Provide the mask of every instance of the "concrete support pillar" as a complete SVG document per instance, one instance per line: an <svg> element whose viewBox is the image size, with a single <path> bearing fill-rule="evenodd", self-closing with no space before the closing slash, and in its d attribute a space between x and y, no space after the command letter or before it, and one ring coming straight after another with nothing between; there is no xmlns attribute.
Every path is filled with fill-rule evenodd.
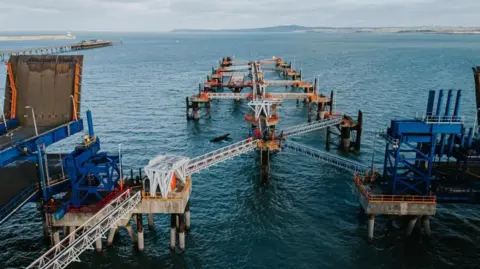
<svg viewBox="0 0 480 269"><path fill-rule="evenodd" d="M330 149L331 134L330 127L327 127L326 134L326 151L329 151Z"/></svg>
<svg viewBox="0 0 480 269"><path fill-rule="evenodd" d="M368 239L370 243L373 242L374 236L374 220L375 216L373 215L369 215L368 224Z"/></svg>
<svg viewBox="0 0 480 269"><path fill-rule="evenodd" d="M171 221L170 238L170 250L173 251L175 250L176 242L175 244L176 238L176 214L171 214Z"/></svg>
<svg viewBox="0 0 480 269"><path fill-rule="evenodd" d="M211 106L210 101L209 101L205 103L205 105L207 113L207 117L210 118L211 118Z"/></svg>
<svg viewBox="0 0 480 269"><path fill-rule="evenodd" d="M407 227L406 234L408 236L410 236L417 221L418 217L413 217L415 218L410 219Z"/></svg>
<svg viewBox="0 0 480 269"><path fill-rule="evenodd" d="M109 234L107 240L107 246L111 246L113 242L117 229L118 228L110 228Z"/></svg>
<svg viewBox="0 0 480 269"><path fill-rule="evenodd" d="M350 128L345 126L341 126L341 149L346 152L348 152L350 147Z"/></svg>
<svg viewBox="0 0 480 269"><path fill-rule="evenodd" d="M154 228L153 213L149 213L148 216L148 226L150 230L153 230Z"/></svg>
<svg viewBox="0 0 480 269"><path fill-rule="evenodd" d="M423 216L423 222L424 232L427 237L430 237L431 236L431 232L429 216Z"/></svg>
<svg viewBox="0 0 480 269"><path fill-rule="evenodd" d="M261 160L261 177L262 183L267 184L271 183L270 182L269 174L270 174L269 154L269 150L268 148L266 149L262 149L260 158Z"/></svg>
<svg viewBox="0 0 480 269"><path fill-rule="evenodd" d="M318 103L317 120L324 119L325 117L325 103Z"/></svg>
<svg viewBox="0 0 480 269"><path fill-rule="evenodd" d="M69 229L69 233L70 237L69 240L69 244L72 244L75 240L76 239L75 236L74 232L76 228L75 226L70 226Z"/></svg>
<svg viewBox="0 0 480 269"><path fill-rule="evenodd" d="M101 237L97 239L96 238L95 244L95 248L97 252L102 252L102 239Z"/></svg>
<svg viewBox="0 0 480 269"><path fill-rule="evenodd" d="M53 245L57 245L60 241L60 234L58 228L54 227L53 230Z"/></svg>
<svg viewBox="0 0 480 269"><path fill-rule="evenodd" d="M311 122L312 120L312 104L310 101L308 104L308 122Z"/></svg>
<svg viewBox="0 0 480 269"><path fill-rule="evenodd" d="M142 214L136 214L137 224L137 231L138 245L138 249L139 251L143 251L144 249L144 232L143 227Z"/></svg>
<svg viewBox="0 0 480 269"><path fill-rule="evenodd" d="M130 222L128 222L125 227L125 228L127 231L133 243L134 242L135 242L134 234L133 233L133 229L130 224Z"/></svg>
<svg viewBox="0 0 480 269"><path fill-rule="evenodd" d="M190 230L190 203L188 200L185 210L185 228L188 233Z"/></svg>
<svg viewBox="0 0 480 269"><path fill-rule="evenodd" d="M176 216L178 216L180 220L179 231L179 247L182 252L185 250L185 219L183 214L179 214Z"/></svg>
<svg viewBox="0 0 480 269"><path fill-rule="evenodd" d="M198 102L194 102L192 103L193 109L193 119L195 120L199 120L200 116L199 112L200 108L199 109L199 104Z"/></svg>

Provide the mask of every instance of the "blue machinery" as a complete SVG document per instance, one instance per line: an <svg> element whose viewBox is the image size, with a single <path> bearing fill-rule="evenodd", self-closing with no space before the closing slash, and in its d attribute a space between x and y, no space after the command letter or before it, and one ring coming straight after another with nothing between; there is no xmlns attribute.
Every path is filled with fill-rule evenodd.
<svg viewBox="0 0 480 269"><path fill-rule="evenodd" d="M438 196L436 192L437 188L432 188L432 185L441 186L447 179L436 176L435 170L448 162L434 162L437 156L439 161L445 156L449 159L460 151L471 148L473 139L473 128L470 128L467 135L463 122L463 118L459 116L461 91L457 91L452 115L451 106L454 90L448 90L446 103L442 111L442 101L445 93L441 89L438 93L437 103L434 111L435 91L430 91L425 115L421 117L391 120L391 124L386 133L382 135L386 141L383 177L388 182L386 192L393 194L415 195L428 195L432 192ZM442 193L447 196L456 195L452 193ZM443 200L440 194L439 201Z"/></svg>
<svg viewBox="0 0 480 269"><path fill-rule="evenodd" d="M102 198L101 191L111 192L118 183L120 171L118 166L119 160L119 156L110 156L105 153L100 152L100 140L94 135L93 123L91 112L87 110L88 135L84 137L84 142L76 147L74 151L69 154L64 158L63 163L64 168L69 178L70 188L72 194L70 200L64 203L62 209L55 216L59 218L63 216L68 206L73 207L77 207L88 202L94 203ZM4 166L19 160L26 160L38 163L38 169L40 180L38 187L29 186L26 188L14 198L0 209L0 222L4 221L6 217L9 217L14 209L18 206L28 201L34 201L39 199L40 195L36 194L37 190L41 190L41 196L45 202L59 191L64 191L67 181L63 181L59 184L47 186L45 161L45 147L83 130L83 120L81 119L64 125L23 142L17 142L15 145L0 152L0 167Z"/></svg>

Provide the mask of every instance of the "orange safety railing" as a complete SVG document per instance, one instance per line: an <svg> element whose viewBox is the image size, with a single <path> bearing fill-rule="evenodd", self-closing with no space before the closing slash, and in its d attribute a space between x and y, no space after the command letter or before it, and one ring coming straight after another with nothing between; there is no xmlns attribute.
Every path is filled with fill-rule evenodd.
<svg viewBox="0 0 480 269"><path fill-rule="evenodd" d="M80 64L76 64L75 70L74 85L74 92L73 97L74 95L73 110L73 116L72 118L75 122L78 118L78 112L79 112L77 108L80 103L80 93L79 89L81 84L80 85L81 77L81 68Z"/></svg>
<svg viewBox="0 0 480 269"><path fill-rule="evenodd" d="M431 192L429 196L418 195L393 195L375 194L371 194L364 188L363 182L371 180L374 177L366 175L362 177L355 174L354 177L354 182L364 197L370 202L403 202L431 204L436 204L436 198Z"/></svg>
<svg viewBox="0 0 480 269"><path fill-rule="evenodd" d="M9 82L9 86L11 89L11 100L10 115L10 119L15 119L16 117L16 110L17 94L17 90L14 79L12 67L10 62L7 62L7 70Z"/></svg>
<svg viewBox="0 0 480 269"><path fill-rule="evenodd" d="M160 192L156 192L154 197L152 197L150 196L150 192L142 191L142 199L147 200L165 200L163 201L172 200L182 200L184 199L184 195L188 190L189 189L191 184L191 180L189 179L188 178L181 192L174 192L176 195L176 197L173 197L163 198ZM183 197L178 197L178 196L182 196Z"/></svg>

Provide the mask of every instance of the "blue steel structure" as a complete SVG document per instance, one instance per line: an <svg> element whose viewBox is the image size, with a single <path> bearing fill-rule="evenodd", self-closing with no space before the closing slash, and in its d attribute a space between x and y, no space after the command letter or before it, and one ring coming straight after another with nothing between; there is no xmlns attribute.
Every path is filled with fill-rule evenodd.
<svg viewBox="0 0 480 269"><path fill-rule="evenodd" d="M0 136L4 135L5 134L10 130L14 129L18 127L18 120L16 119L7 119L5 123L3 120L0 123Z"/></svg>
<svg viewBox="0 0 480 269"><path fill-rule="evenodd" d="M465 132L462 119L459 115L461 90L457 91L456 101L454 108L453 115L450 114L450 106L453 90L449 90L445 109L442 115L442 108L443 90L440 89L435 113L433 110L435 98L435 91L430 91L428 100L427 109L425 116L414 118L407 118L391 120L391 124L387 131L383 136L386 142L383 177L390 185L392 194L416 194L429 195L431 190L432 170L435 156L442 157L445 153L450 156L456 143L463 147L468 146L472 140L472 129L465 140Z"/></svg>
<svg viewBox="0 0 480 269"><path fill-rule="evenodd" d="M61 208L55 215L57 219L62 217L67 211L67 207L74 208L78 208L88 203L96 203L103 199L102 193L109 193L115 189L119 182L121 173L119 167L119 162L120 156L116 156L108 155L104 152L100 152L100 142L99 138L95 136L91 112L87 110L88 135L84 137L84 142L76 146L75 150L65 157L63 163L69 179L71 196L70 200L66 201Z"/></svg>

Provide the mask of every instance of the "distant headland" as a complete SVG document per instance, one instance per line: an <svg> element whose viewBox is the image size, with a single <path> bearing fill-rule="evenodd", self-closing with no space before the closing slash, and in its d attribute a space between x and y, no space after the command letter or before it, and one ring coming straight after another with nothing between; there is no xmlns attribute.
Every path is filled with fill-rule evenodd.
<svg viewBox="0 0 480 269"><path fill-rule="evenodd" d="M183 33L188 33L229 32L263 32L277 33L300 32L298 33L307 32L339 33L426 33L449 34L480 34L480 27L459 27L437 26L400 27L311 27L296 25L282 25L278 26L257 28L233 29L175 29L170 32Z"/></svg>

